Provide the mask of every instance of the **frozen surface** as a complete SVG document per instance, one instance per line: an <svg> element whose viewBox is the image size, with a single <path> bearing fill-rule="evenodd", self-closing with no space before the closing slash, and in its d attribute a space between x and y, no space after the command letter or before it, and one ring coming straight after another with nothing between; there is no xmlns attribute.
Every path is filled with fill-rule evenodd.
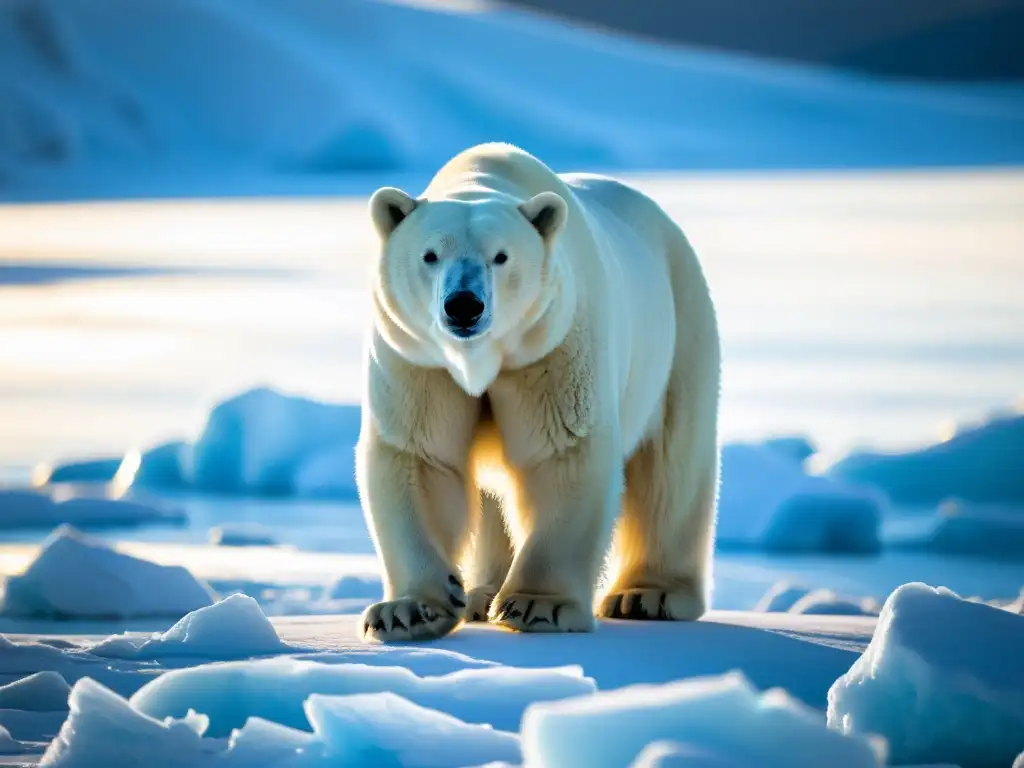
<svg viewBox="0 0 1024 768"><path fill-rule="evenodd" d="M883 507L876 494L827 479L806 474L798 463L775 449L747 444L729 444L722 449L717 536L718 545L728 547L760 547L777 552L875 552L881 547L878 533Z"/></svg>
<svg viewBox="0 0 1024 768"><path fill-rule="evenodd" d="M63 677L55 671L47 670L32 674L0 687L0 710L18 710L36 712L46 712L66 710L68 706L68 696L70 689Z"/></svg>
<svg viewBox="0 0 1024 768"><path fill-rule="evenodd" d="M891 759L897 763L945 762L981 768L1010 765L1024 744L1024 616L980 603L963 600L949 590L912 582L894 591L886 601L869 648L829 692L828 721L831 728L847 733L877 733L889 740Z"/></svg>
<svg viewBox="0 0 1024 768"><path fill-rule="evenodd" d="M142 659L173 657L196 657L210 659L229 659L278 653L287 649L253 598L240 594L233 594L215 603L196 610L183 617L166 632L156 634L139 644L136 638L126 636L110 637L91 651L100 656Z"/></svg>
<svg viewBox="0 0 1024 768"><path fill-rule="evenodd" d="M946 441L912 451L887 454L860 452L852 454L828 469L830 477L881 488L895 502L907 504L937 504L949 498L956 498L975 502L1024 504L1024 472L1020 472L1024 451L1024 415L998 415L985 423L964 425Z"/></svg>
<svg viewBox="0 0 1024 768"><path fill-rule="evenodd" d="M738 765L756 765L768 768L820 768L824 763L834 768L873 768L884 764L878 745L861 737L852 738L827 728L817 712L794 700L782 690L759 691L739 672L716 677L697 678L655 686L640 686L566 701L533 705L524 716L522 728L524 757L529 765L546 766L585 765L597 768L627 768L650 743L670 739Z"/></svg>
<svg viewBox="0 0 1024 768"><path fill-rule="evenodd" d="M213 598L210 588L181 567L160 565L116 551L104 543L86 536L68 526L61 526L48 537L34 560L23 574L7 577L0 603L0 616L47 616L69 618L124 618L146 616L180 616L211 603Z"/></svg>
<svg viewBox="0 0 1024 768"><path fill-rule="evenodd" d="M307 727L302 703L312 694L347 695L390 691L423 707L443 711L468 723L489 723L499 730L518 731L523 711L531 702L557 699L594 692L594 680L584 677L580 668L538 669L503 667L468 669L440 676L420 677L403 667L373 666L351 663L335 665L284 658L277 658L170 671L143 687L130 700L136 709L158 719L184 716L190 707L210 717L209 736L227 736L233 728L241 728L247 719L254 716L296 728Z"/></svg>
<svg viewBox="0 0 1024 768"><path fill-rule="evenodd" d="M130 527L148 525L181 525L187 522L187 517L181 510L128 500L93 497L78 497L55 501L48 493L32 490L0 489L0 530L29 529L51 529L62 524L69 524L82 528Z"/></svg>

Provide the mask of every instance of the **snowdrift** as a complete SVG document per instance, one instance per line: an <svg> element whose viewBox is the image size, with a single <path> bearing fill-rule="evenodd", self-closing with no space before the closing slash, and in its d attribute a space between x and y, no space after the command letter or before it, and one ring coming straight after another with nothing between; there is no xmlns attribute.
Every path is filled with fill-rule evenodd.
<svg viewBox="0 0 1024 768"><path fill-rule="evenodd" d="M102 542L89 538L69 526L60 526L45 539L38 554L23 574L7 578L0 599L0 615L25 617L90 618L116 619L150 616L181 616L213 602L213 594L209 587L195 579L186 569L178 566L163 566L115 551Z"/></svg>
<svg viewBox="0 0 1024 768"><path fill-rule="evenodd" d="M1017 85L977 88L899 83L701 51L660 47L509 10L461 13L368 0L273 2L166 0L126 5L116 0L15 0L0 6L0 168L13 196L21 179L60 169L77 169L92 177L84 188L99 192L118 169L151 180L173 169L177 178L202 176L208 186L243 172L260 193L259 177L430 171L461 148L480 141L507 140L520 145L562 169L768 168L1019 163L1024 157L1024 110ZM67 194L56 180L49 188L54 195ZM434 41L426 56L423 41Z"/></svg>
<svg viewBox="0 0 1024 768"><path fill-rule="evenodd" d="M1024 616L978 602L963 600L949 590L911 582L894 591L884 605L870 646L847 674L840 678L829 692L828 724L844 733L879 734L887 738L892 761L897 764L944 762L976 768L1010 765L1024 744Z"/></svg>

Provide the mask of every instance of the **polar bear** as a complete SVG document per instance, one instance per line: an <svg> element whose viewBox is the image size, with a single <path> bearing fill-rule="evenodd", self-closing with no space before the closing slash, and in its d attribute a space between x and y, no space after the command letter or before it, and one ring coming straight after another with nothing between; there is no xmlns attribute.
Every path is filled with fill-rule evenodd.
<svg viewBox="0 0 1024 768"><path fill-rule="evenodd" d="M624 183L594 174L557 174L532 155L504 143L467 148L444 165L417 199L391 186L379 189L369 200L370 215L381 244L372 279L372 326L367 347L363 417L356 453L357 487L384 573L384 599L363 613L363 638L391 641L441 637L462 621L485 620L524 632L594 631L596 617L695 621L709 605L719 461L717 433L721 352L715 310L700 263L682 231L654 201Z"/></svg>

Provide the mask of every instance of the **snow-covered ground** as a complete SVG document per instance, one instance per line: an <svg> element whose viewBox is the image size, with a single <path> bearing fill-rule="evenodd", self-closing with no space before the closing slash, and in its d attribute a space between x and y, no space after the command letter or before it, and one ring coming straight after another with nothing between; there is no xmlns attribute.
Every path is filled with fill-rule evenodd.
<svg viewBox="0 0 1024 768"><path fill-rule="evenodd" d="M265 198L0 206L0 659L0 764L83 766L551 765L808 767L934 764L1008 768L1024 744L1024 462L1024 307L1024 172L1000 164L1024 163L1024 108L1018 86L945 87L898 84L616 40L473 4L467 13L438 13L431 3L253 2L123 4L11 0L0 8L0 200L242 194ZM379 569L351 483L369 231L364 197L268 198L266 194L365 192L385 182L417 190L426 172L467 143L497 138L519 142L559 168L616 169L657 199L684 226L706 266L724 335L723 473L713 613L689 626L605 621L593 636L521 636L474 624L428 646L367 646L356 637L358 613L381 595ZM947 169L893 170L922 163Z"/></svg>
<svg viewBox="0 0 1024 768"><path fill-rule="evenodd" d="M0 442L8 483L56 480L40 490L0 495L0 513L15 521L40 509L46 525L0 531L0 574L12 576L1 618L0 681L15 683L36 672L57 672L72 686L70 724L46 758L60 765L200 764L198 755L242 765L286 765L301 748L313 765L397 759L400 764L564 763L565 735L621 718L631 737L597 756L610 764L775 765L778 733L841 765L876 765L878 746L860 732L880 733L901 761L973 765L971 754L1005 756L1022 709L1012 686L1024 663L1012 653L1022 611L1021 500L1011 473L1020 455L1020 419L1005 415L1024 373L1021 233L1024 180L1005 172L924 177L640 179L690 230L705 259L721 313L726 353L722 541L716 564L715 613L696 626L663 626L608 622L591 638L533 638L472 626L424 649L368 647L355 638L357 614L380 595L379 569L350 485L359 325L365 316L359 258L365 245L364 201L132 204L0 210L0 253L51 277L0 286L0 356L10 374L0 381L0 420L11 439ZM7 761L37 761L69 714L52 703L59 681L43 676L0 691L0 723L10 734ZM974 603L909 595L904 626L880 608L898 587L914 580L953 590ZM119 275L68 273L69 266L192 267L207 255L219 273ZM183 669L169 702L149 709L124 700L169 669ZM442 674L481 669L480 698L449 699ZM560 682L584 698L516 719ZM531 668L578 668L544 673L526 699L504 691ZM948 742L948 718L969 718L981 741ZM602 691L635 684L671 684L587 702L586 679ZM885 701L927 693L908 726ZM395 718L411 724L431 748L391 738ZM183 612L239 591L256 599L233 597L166 630ZM92 231L60 243L62 229L86 215ZM763 550L801 531L818 531L773 555ZM917 496L890 499L894 482L912 480ZM923 628L940 626L948 646L928 647ZM708 711L743 725L723 736ZM942 661L961 658L957 679L944 677ZM74 525L52 536L40 552L41 537L58 522ZM858 660L874 634L875 667ZM245 710L215 693L244 691ZM91 506L78 515L67 499L84 496ZM202 663L229 659L242 666L206 669ZM959 257L970 234L972 259ZM254 224L270 221L268 240Z"/></svg>

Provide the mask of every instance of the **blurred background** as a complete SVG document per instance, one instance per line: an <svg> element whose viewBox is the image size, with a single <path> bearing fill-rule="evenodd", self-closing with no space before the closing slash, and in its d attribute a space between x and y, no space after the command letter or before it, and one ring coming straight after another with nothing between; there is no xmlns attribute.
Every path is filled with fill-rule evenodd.
<svg viewBox="0 0 1024 768"><path fill-rule="evenodd" d="M352 484L367 269L374 246L365 198L385 183L417 193L444 160L472 143L500 140L518 144L558 170L615 173L656 198L687 232L703 262L717 303L724 344L723 469L718 607L750 609L780 579L879 599L908 578L930 579L991 599L1014 598L1024 581L1024 431L1019 410L1024 377L1024 0L725 1L491 0L0 0L0 480L0 575L20 575L63 522L136 556L183 565L219 590L244 589L269 612L355 611L379 594L376 565ZM81 604L8 602L0 617L92 616Z"/></svg>

